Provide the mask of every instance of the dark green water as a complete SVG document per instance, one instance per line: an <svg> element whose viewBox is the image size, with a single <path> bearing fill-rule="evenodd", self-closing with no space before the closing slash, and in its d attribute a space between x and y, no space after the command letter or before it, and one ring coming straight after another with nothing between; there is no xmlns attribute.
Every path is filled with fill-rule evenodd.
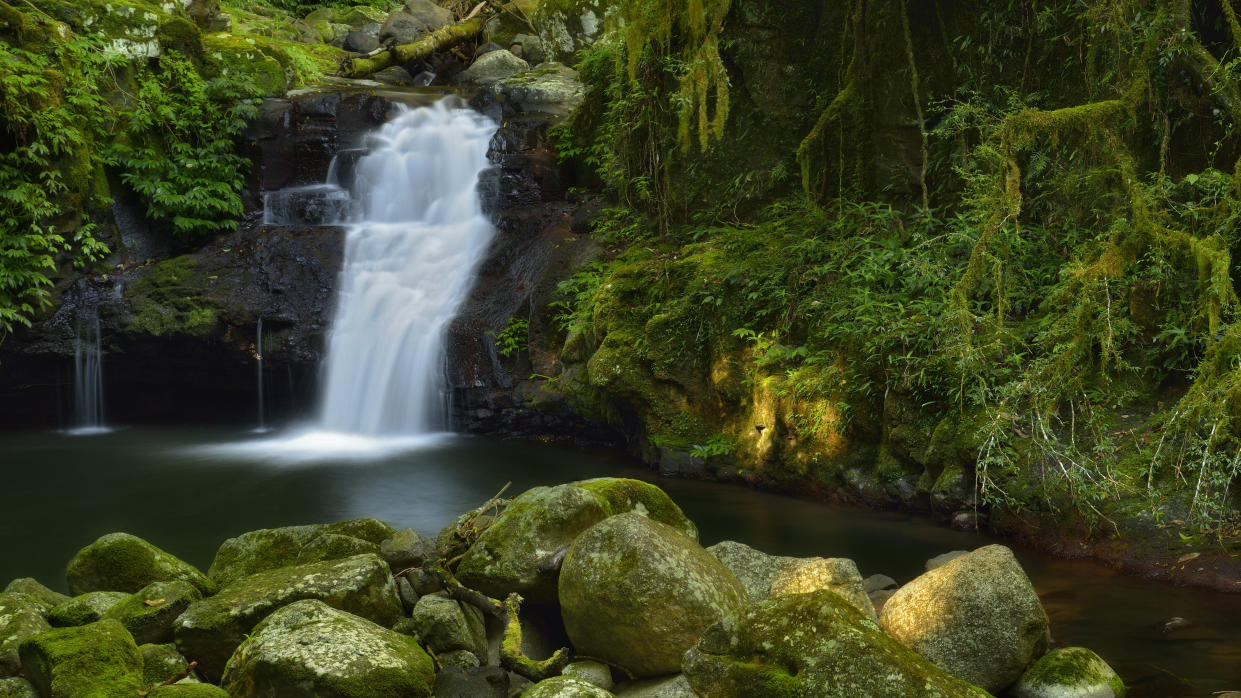
<svg viewBox="0 0 1241 698"><path fill-rule="evenodd" d="M845 509L718 484L662 479L613 454L465 437L445 437L421 448L366 461L331 458L302 463L276 459L273 455L210 454L199 448L250 438L237 432L141 428L88 437L71 437L51 432L0 432L0 585L17 576L32 576L63 591L64 566L77 549L109 531L126 531L142 537L205 569L223 539L251 529L370 516L432 534L462 511L481 504L510 480L513 494L530 487L604 475L634 476L661 485L699 526L704 545L732 538L773 554L852 557L865 575L882 572L904 583L919 573L926 558L951 550L973 548L993 541L981 535L950 531L916 517ZM1241 690L1241 596L1175 588L1123 577L1092 563L1057 560L1019 549L1018 555L1045 602L1056 644L1089 646L1110 661L1138 696L1209 696L1214 691ZM1190 627L1170 634L1162 632L1163 623L1175 615L1190 621Z"/></svg>

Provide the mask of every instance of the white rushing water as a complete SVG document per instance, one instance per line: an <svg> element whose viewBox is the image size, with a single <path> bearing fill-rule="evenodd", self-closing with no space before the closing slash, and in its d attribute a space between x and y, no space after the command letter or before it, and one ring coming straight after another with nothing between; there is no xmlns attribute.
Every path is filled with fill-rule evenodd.
<svg viewBox="0 0 1241 698"><path fill-rule="evenodd" d="M72 435L92 435L111 431L104 425L101 328L97 309L92 307L88 310L80 310L76 318L74 350L74 413L75 425L66 432Z"/></svg>
<svg viewBox="0 0 1241 698"><path fill-rule="evenodd" d="M433 105L405 110L369 137L367 153L357 162L347 204L340 203L334 162L326 185L273 192L265 200L276 207L265 215L269 223L291 225L330 223L337 212L348 218L345 256L333 325L329 335L319 416L311 428L273 438L190 448L191 453L216 457L247 457L278 464L380 459L399 452L442 443L446 424L446 387L443 344L448 326L469 291L474 273L495 232L484 212L478 191L479 175L490 166L486 153L498 126L454 97Z"/></svg>
<svg viewBox="0 0 1241 698"><path fill-rule="evenodd" d="M478 191L479 174L490 166L486 153L497 125L456 100L447 99L430 106L405 111L372 136L371 151L358 162L353 186L356 222L348 229L345 260L334 324L329 337L320 427L330 431L369 435L409 435L445 428L443 346L446 329L468 292L473 274L493 236L494 228L483 212Z"/></svg>

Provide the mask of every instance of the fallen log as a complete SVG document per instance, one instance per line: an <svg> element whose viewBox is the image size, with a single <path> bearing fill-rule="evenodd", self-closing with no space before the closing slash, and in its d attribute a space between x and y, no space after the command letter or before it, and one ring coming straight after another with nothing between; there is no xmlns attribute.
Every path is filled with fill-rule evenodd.
<svg viewBox="0 0 1241 698"><path fill-rule="evenodd" d="M348 78L363 78L393 65L402 65L428 57L437 52L447 50L474 38L481 33L487 17L475 15L463 21L437 30L412 43L393 46L386 51L372 57L359 57L346 60L342 73Z"/></svg>

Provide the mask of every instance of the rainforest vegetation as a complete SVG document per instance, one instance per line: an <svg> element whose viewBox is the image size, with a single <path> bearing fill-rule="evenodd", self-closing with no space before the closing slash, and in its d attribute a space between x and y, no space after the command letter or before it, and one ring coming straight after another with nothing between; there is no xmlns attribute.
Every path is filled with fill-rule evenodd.
<svg viewBox="0 0 1241 698"><path fill-rule="evenodd" d="M582 195L604 202L591 233L605 253L561 283L557 300L498 331L501 355L511 361L541 340L559 355L564 371L538 379L577 409L620 423L634 412L649 448L685 451L723 473L804 492L889 491L902 481L929 495L960 492L948 507L1046 514L1104 536L1143 526L1187 545L1226 544L1240 523L1236 481L1241 471L1241 335L1233 258L1241 200L1241 23L1230 0L1130 0L962 2L760 0L544 0L520 15L536 34L538 12L600 11L600 38L567 57L586 86L586 101L555 130L558 153ZM331 4L286 0L228 5L232 33L203 31L144 2L32 0L0 6L0 95L4 127L0 153L0 334L13 333L45 312L54 283L76 267L98 272L109 251L108 203L122 191L132 193L183 247L237 226L246 164L237 144L260 99L340 73L346 53L286 29L294 19ZM132 24L120 45L109 21ZM154 45L159 58L134 60Z"/></svg>

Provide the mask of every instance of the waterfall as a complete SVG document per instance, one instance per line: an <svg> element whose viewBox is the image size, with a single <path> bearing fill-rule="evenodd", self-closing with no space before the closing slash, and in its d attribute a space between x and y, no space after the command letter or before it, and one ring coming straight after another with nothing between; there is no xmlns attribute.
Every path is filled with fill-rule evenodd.
<svg viewBox="0 0 1241 698"><path fill-rule="evenodd" d="M74 359L74 394L75 424L70 433L80 435L100 433L108 431L104 424L102 366L102 348L100 324L97 307L81 308L76 315L75 324Z"/></svg>
<svg viewBox="0 0 1241 698"><path fill-rule="evenodd" d="M257 371L257 423L256 432L263 433L267 431L265 420L263 357L264 352L263 339L263 321L261 315L257 320L256 332L255 355Z"/></svg>
<svg viewBox="0 0 1241 698"><path fill-rule="evenodd" d="M409 435L445 428L443 346L447 327L468 292L475 269L493 236L494 228L483 212L477 188L480 173L490 166L486 153L498 125L451 97L430 106L406 110L371 136L369 153L357 162L352 186L355 222L349 226L335 319L329 336L319 426L322 430L368 435Z"/></svg>

